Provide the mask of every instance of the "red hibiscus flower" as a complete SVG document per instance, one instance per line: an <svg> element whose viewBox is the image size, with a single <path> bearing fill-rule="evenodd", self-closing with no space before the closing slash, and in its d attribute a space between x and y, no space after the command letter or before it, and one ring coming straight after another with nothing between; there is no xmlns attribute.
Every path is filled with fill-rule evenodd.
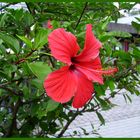
<svg viewBox="0 0 140 140"><path fill-rule="evenodd" d="M44 87L46 91L47 95L57 102L64 103L69 102L73 96L73 104L72 102L73 107L78 108L79 108L85 105L88 100L91 99L94 90L92 82L96 82L102 84L103 84L103 79L102 75L105 74L111 74L117 71L117 68L113 68L109 70L106 71L102 70L101 62L99 56L99 50L101 47L101 43L97 40L92 32L92 26L93 25L89 24L86 26L86 30L85 43L83 51L79 54L77 54L80 49L79 45L78 45L76 37L71 33L70 32L66 32L63 28L59 28L53 31L48 37L49 46L51 50L52 55L57 59L68 65L62 67L62 68L51 73L47 77L44 82Z"/></svg>
<svg viewBox="0 0 140 140"><path fill-rule="evenodd" d="M49 29L53 29L53 27L51 23L51 20L48 20L46 27Z"/></svg>

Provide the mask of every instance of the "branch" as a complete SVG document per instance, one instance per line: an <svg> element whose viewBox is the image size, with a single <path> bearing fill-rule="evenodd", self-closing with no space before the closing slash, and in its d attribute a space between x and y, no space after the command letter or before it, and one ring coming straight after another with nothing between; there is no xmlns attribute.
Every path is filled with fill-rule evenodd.
<svg viewBox="0 0 140 140"><path fill-rule="evenodd" d="M27 58L33 54L36 50L32 50L31 52L27 54L24 58L22 58L14 63L16 65L17 65L24 62L24 60L25 62Z"/></svg>
<svg viewBox="0 0 140 140"><path fill-rule="evenodd" d="M70 16L72 15L68 13L63 13L59 11L61 10L56 11L48 10L48 9L43 12L50 13L63 15Z"/></svg>
<svg viewBox="0 0 140 140"><path fill-rule="evenodd" d="M10 80L12 81L5 82L1 84L0 85L0 86L4 86L12 83L17 82L23 79L24 78L18 78L20 79Z"/></svg>
<svg viewBox="0 0 140 140"><path fill-rule="evenodd" d="M18 93L9 88L2 85L0 85L0 88L5 90L13 94L14 95L18 96L22 96L23 94L22 93Z"/></svg>
<svg viewBox="0 0 140 140"><path fill-rule="evenodd" d="M17 129L17 122L16 121L17 117L17 113L19 109L21 102L21 100L20 97L14 107L12 114L13 118L12 117L12 122L5 136L8 137L10 137L12 135L13 131L13 130Z"/></svg>
<svg viewBox="0 0 140 140"><path fill-rule="evenodd" d="M3 134L4 136L6 132L5 130L1 125L0 127L1 131Z"/></svg>
<svg viewBox="0 0 140 140"><path fill-rule="evenodd" d="M117 82L122 78L124 78L128 76L130 71L133 70L134 70L132 73L133 74L137 72L133 69L136 68L134 67L138 65L136 63L135 65L133 65L126 70L125 69L122 73L121 71L121 75L118 76L117 74L114 78L115 78Z"/></svg>
<svg viewBox="0 0 140 140"><path fill-rule="evenodd" d="M48 57L53 68L55 68L55 63L52 59L51 56L48 56ZM50 51L47 46L44 46L44 48L46 52L47 53L51 52Z"/></svg>
<svg viewBox="0 0 140 140"><path fill-rule="evenodd" d="M75 28L76 29L80 22L86 8L88 4L88 2L86 2L81 14L79 19L78 20L76 25Z"/></svg>
<svg viewBox="0 0 140 140"><path fill-rule="evenodd" d="M24 105L36 102L40 101L44 95L44 92L43 94L38 97L38 98L24 102L22 102L22 105Z"/></svg>
<svg viewBox="0 0 140 140"><path fill-rule="evenodd" d="M95 93L92 98L90 100L87 105L85 105L83 109L80 111L77 110L75 114L73 116L66 124L60 133L58 134L57 138L58 138L62 137L65 132L69 126L78 115L84 112L88 105L91 101L95 95Z"/></svg>
<svg viewBox="0 0 140 140"><path fill-rule="evenodd" d="M5 100L10 96L6 94L6 95L0 97L0 105L3 101L4 100Z"/></svg>
<svg viewBox="0 0 140 140"><path fill-rule="evenodd" d="M66 124L62 130L57 137L58 138L62 137L65 132L69 126L78 115L78 110L73 116Z"/></svg>
<svg viewBox="0 0 140 140"><path fill-rule="evenodd" d="M30 4L26 2L25 3L26 5L28 10L30 13L31 14L34 16L35 15L35 11L34 10L30 8Z"/></svg>

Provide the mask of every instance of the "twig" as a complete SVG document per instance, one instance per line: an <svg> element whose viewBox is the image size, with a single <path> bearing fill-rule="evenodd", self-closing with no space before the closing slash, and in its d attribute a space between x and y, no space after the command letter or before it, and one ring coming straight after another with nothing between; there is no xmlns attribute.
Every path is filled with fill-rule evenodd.
<svg viewBox="0 0 140 140"><path fill-rule="evenodd" d="M47 49L49 48L45 46L44 45L44 50L45 48L46 52L42 54L48 55L48 57L53 68L55 68L55 63L52 59L51 56L52 58L52 54L48 53L51 51Z"/></svg>
<svg viewBox="0 0 140 140"><path fill-rule="evenodd" d="M57 137L58 138L62 137L65 132L69 126L78 115L77 111L73 116L66 124L62 130Z"/></svg>
<svg viewBox="0 0 140 140"><path fill-rule="evenodd" d="M75 28L76 29L80 22L86 8L88 4L88 2L86 2L81 14L79 19L78 20L76 25Z"/></svg>
<svg viewBox="0 0 140 140"><path fill-rule="evenodd" d="M7 95L0 97L0 105L4 99L5 101L9 96L10 95Z"/></svg>
<svg viewBox="0 0 140 140"><path fill-rule="evenodd" d="M32 9L31 11L30 4L26 2L24 3L26 4L28 11L31 13L29 14L35 15L35 11Z"/></svg>
<svg viewBox="0 0 140 140"><path fill-rule="evenodd" d="M91 112L95 111L95 112L99 110L100 108L101 110L101 108L100 104L96 104L98 105L92 106L94 107L83 111L86 112ZM112 96L111 94L108 98L104 98L104 100L109 102L109 99L113 97ZM120 89L116 92L115 92L114 96L119 93L122 89Z"/></svg>
<svg viewBox="0 0 140 140"><path fill-rule="evenodd" d="M23 79L24 78L21 78L13 80L0 84L0 86L4 86L12 83L17 82Z"/></svg>
<svg viewBox="0 0 140 140"><path fill-rule="evenodd" d="M44 92L43 94L38 97L38 98L24 102L22 102L22 105L30 104L31 103L36 102L41 100L44 95Z"/></svg>
<svg viewBox="0 0 140 140"><path fill-rule="evenodd" d="M85 105L83 109L80 111L77 110L75 114L73 116L66 124L62 130L58 135L57 138L58 138L62 137L65 132L69 126L78 115L84 112L88 105L90 103L93 98L95 94L94 94L92 98L91 98L87 104L87 105Z"/></svg>
<svg viewBox="0 0 140 140"><path fill-rule="evenodd" d="M117 82L122 78L127 77L129 75L129 71L134 70L135 66L138 66L136 65L132 65L132 66L128 68L128 69L123 71L121 74L121 75L118 76L117 74L116 77L113 78L115 78ZM136 73L136 71L135 71L131 73Z"/></svg>
<svg viewBox="0 0 140 140"><path fill-rule="evenodd" d="M21 100L20 97L14 107L12 115L13 116L11 125L10 126L5 136L8 137L10 137L12 135L13 131L13 130L17 129L17 122L16 121L17 117L17 113L19 109L21 102Z"/></svg>
<svg viewBox="0 0 140 140"><path fill-rule="evenodd" d="M18 96L22 96L24 94L19 93L19 94L11 89L7 87L0 85L0 88L5 90L13 94L14 95Z"/></svg>
<svg viewBox="0 0 140 140"><path fill-rule="evenodd" d="M27 54L24 58L22 58L14 63L16 65L17 65L24 62L24 60L25 62L27 58L33 54L33 52L37 51L36 50L32 50L31 52Z"/></svg>
<svg viewBox="0 0 140 140"><path fill-rule="evenodd" d="M67 13L63 13L59 11L61 10L57 11L47 10L49 9L45 10L44 12L49 13L58 14L62 15L71 16L71 14Z"/></svg>
<svg viewBox="0 0 140 140"><path fill-rule="evenodd" d="M6 131L5 130L1 125L0 127L1 131L5 136Z"/></svg>

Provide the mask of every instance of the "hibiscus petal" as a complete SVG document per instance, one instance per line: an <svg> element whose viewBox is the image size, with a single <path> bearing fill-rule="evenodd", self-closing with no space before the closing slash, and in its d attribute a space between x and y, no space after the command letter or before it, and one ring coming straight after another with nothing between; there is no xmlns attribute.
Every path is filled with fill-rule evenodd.
<svg viewBox="0 0 140 140"><path fill-rule="evenodd" d="M87 76L88 79L94 81L92 82L96 82L102 84L103 84L103 79L101 71L97 70L89 69L85 67L79 66L77 69Z"/></svg>
<svg viewBox="0 0 140 140"><path fill-rule="evenodd" d="M49 46L51 50L52 55L57 59L63 62L69 64L67 65L71 65L71 57L74 57L77 53L80 48L79 48L76 37L71 33L70 32L66 32L63 28L59 28L55 30L48 36L48 38Z"/></svg>
<svg viewBox="0 0 140 140"><path fill-rule="evenodd" d="M97 82L101 84L103 84L102 72L101 69L102 69L101 62L99 56L97 58L89 62L80 62L76 64L75 64L77 69L83 73L83 74L87 76L88 79L94 81L92 82Z"/></svg>
<svg viewBox="0 0 140 140"><path fill-rule="evenodd" d="M96 58L99 54L99 50L101 47L101 42L100 44L99 40L97 40L92 31L92 26L91 24L87 24L86 28L86 32L85 43L83 51L78 55L77 54L77 58L75 58L79 61L83 61L84 62L92 60Z"/></svg>
<svg viewBox="0 0 140 140"><path fill-rule="evenodd" d="M92 69L102 69L101 61L99 56L95 58L95 59L88 62L78 62L79 65L84 66L91 68L92 66Z"/></svg>
<svg viewBox="0 0 140 140"><path fill-rule="evenodd" d="M49 29L53 29L53 27L51 23L51 20L48 20L46 27Z"/></svg>
<svg viewBox="0 0 140 140"><path fill-rule="evenodd" d="M65 66L60 69L56 71L55 71L48 75L48 76L44 82L44 87L48 96L49 96L54 100L57 102L59 102L63 103L67 102L73 97L76 90L76 82L74 73L71 71L70 71L68 66Z"/></svg>
<svg viewBox="0 0 140 140"><path fill-rule="evenodd" d="M93 91L94 91L92 82L88 80L86 76L79 71L77 70L76 74L77 76L77 90L74 97L73 102L72 104L74 108L78 108L82 107L91 99Z"/></svg>

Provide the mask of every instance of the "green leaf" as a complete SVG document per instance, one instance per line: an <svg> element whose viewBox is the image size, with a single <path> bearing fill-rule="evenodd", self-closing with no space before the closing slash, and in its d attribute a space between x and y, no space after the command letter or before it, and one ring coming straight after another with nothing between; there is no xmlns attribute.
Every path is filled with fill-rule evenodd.
<svg viewBox="0 0 140 140"><path fill-rule="evenodd" d="M116 56L120 57L121 60L126 61L130 63L132 60L131 56L127 51L127 53L123 51L116 51L114 54L115 58Z"/></svg>
<svg viewBox="0 0 140 140"><path fill-rule="evenodd" d="M33 18L31 14L27 12L25 13L24 14L23 20L26 26L31 26L31 25L33 22Z"/></svg>
<svg viewBox="0 0 140 140"><path fill-rule="evenodd" d="M31 76L32 72L28 64L28 63L27 64L26 62L21 64L22 66L22 68L25 74L29 76L30 74Z"/></svg>
<svg viewBox="0 0 140 140"><path fill-rule="evenodd" d="M60 21L51 20L51 23L54 29L59 28L60 28L60 25L61 27ZM68 22L66 23L70 25L71 23L72 22ZM63 25L65 24L64 22Z"/></svg>
<svg viewBox="0 0 140 140"><path fill-rule="evenodd" d="M59 103L54 101L50 99L47 104L46 111L49 112L54 111L59 105Z"/></svg>
<svg viewBox="0 0 140 140"><path fill-rule="evenodd" d="M10 48L16 53L18 53L20 49L19 43L17 39L12 36L8 35L9 34L3 33L1 31L0 36L0 38L8 45L9 45Z"/></svg>
<svg viewBox="0 0 140 140"><path fill-rule="evenodd" d="M0 76L1 78L5 78L9 80L10 79L8 74L1 70L0 71Z"/></svg>
<svg viewBox="0 0 140 140"><path fill-rule="evenodd" d="M111 21L111 17L107 17L103 23L101 28L103 29L101 30L106 30L107 26L110 22Z"/></svg>
<svg viewBox="0 0 140 140"><path fill-rule="evenodd" d="M31 84L38 88L39 90L43 90L44 89L43 86L42 82L38 79L33 79L31 82Z"/></svg>
<svg viewBox="0 0 140 140"><path fill-rule="evenodd" d="M112 31L107 34L113 36L117 37L121 37L125 38L133 36L131 34L127 32L117 31Z"/></svg>
<svg viewBox="0 0 140 140"><path fill-rule="evenodd" d="M21 36L17 35L17 37L23 41L28 47L32 48L32 43L27 37L23 36Z"/></svg>
<svg viewBox="0 0 140 140"><path fill-rule="evenodd" d="M140 18L136 17L134 18L136 18L138 22L140 22Z"/></svg>
<svg viewBox="0 0 140 140"><path fill-rule="evenodd" d="M84 135L89 135L89 134L86 129L85 129L81 127L80 127L83 131Z"/></svg>
<svg viewBox="0 0 140 140"><path fill-rule="evenodd" d="M105 51L106 49L106 54L107 56L111 56L112 52L112 49L110 45L104 45Z"/></svg>
<svg viewBox="0 0 140 140"><path fill-rule="evenodd" d="M139 73L140 75L140 64L136 66L136 69Z"/></svg>
<svg viewBox="0 0 140 140"><path fill-rule="evenodd" d="M127 103L127 99L124 93L123 96L125 100L126 104Z"/></svg>
<svg viewBox="0 0 140 140"><path fill-rule="evenodd" d="M111 37L111 35L109 35L106 33L99 35L99 40L102 42L104 42L110 39Z"/></svg>
<svg viewBox="0 0 140 140"><path fill-rule="evenodd" d="M96 98L99 104L101 105L102 109L103 110L107 110L111 109L112 105L111 107L111 102L108 102L108 101L97 96L96 97Z"/></svg>
<svg viewBox="0 0 140 140"><path fill-rule="evenodd" d="M32 63L28 64L29 67L34 74L34 76L35 74L40 81L41 79L41 82L43 82L45 78L47 75L47 73L48 75L51 71L50 67L46 64L42 62L34 62L36 63Z"/></svg>
<svg viewBox="0 0 140 140"><path fill-rule="evenodd" d="M140 91L136 89L134 89L134 93L138 96L140 95Z"/></svg>
<svg viewBox="0 0 140 140"><path fill-rule="evenodd" d="M126 104L127 103L127 99L130 103L132 103L132 99L128 96L130 95L124 94L123 95L123 96L125 100Z"/></svg>
<svg viewBox="0 0 140 140"><path fill-rule="evenodd" d="M101 112L100 114L97 110L96 113L102 125L105 125L105 121L102 115L101 116Z"/></svg>
<svg viewBox="0 0 140 140"><path fill-rule="evenodd" d="M110 80L109 79L108 84L110 89L113 93L113 91L115 88L114 82Z"/></svg>
<svg viewBox="0 0 140 140"><path fill-rule="evenodd" d="M138 31L140 31L140 24L136 22L132 21L132 26Z"/></svg>
<svg viewBox="0 0 140 140"><path fill-rule="evenodd" d="M48 127L45 126L47 126L47 122L40 122L40 126L42 130L47 131L48 131Z"/></svg>
<svg viewBox="0 0 140 140"><path fill-rule="evenodd" d="M95 83L94 87L95 91L96 91L98 96L103 95L105 95L105 88L104 90L103 85L96 85Z"/></svg>
<svg viewBox="0 0 140 140"><path fill-rule="evenodd" d="M133 54L136 59L140 59L140 50L137 48L133 48Z"/></svg>
<svg viewBox="0 0 140 140"><path fill-rule="evenodd" d="M6 49L2 43L1 45L1 38L0 40L0 52L5 55L6 53ZM2 40L2 42L3 42L3 41Z"/></svg>
<svg viewBox="0 0 140 140"><path fill-rule="evenodd" d="M0 27L4 27L5 23L6 19L7 21L8 16L7 15L9 14L5 13L4 13L1 18L0 21Z"/></svg>
<svg viewBox="0 0 140 140"><path fill-rule="evenodd" d="M43 47L43 45L44 45L48 42L48 38L47 40L48 36L49 30L42 28L38 31L38 32L35 38L34 45L33 49L34 48L37 49Z"/></svg>

